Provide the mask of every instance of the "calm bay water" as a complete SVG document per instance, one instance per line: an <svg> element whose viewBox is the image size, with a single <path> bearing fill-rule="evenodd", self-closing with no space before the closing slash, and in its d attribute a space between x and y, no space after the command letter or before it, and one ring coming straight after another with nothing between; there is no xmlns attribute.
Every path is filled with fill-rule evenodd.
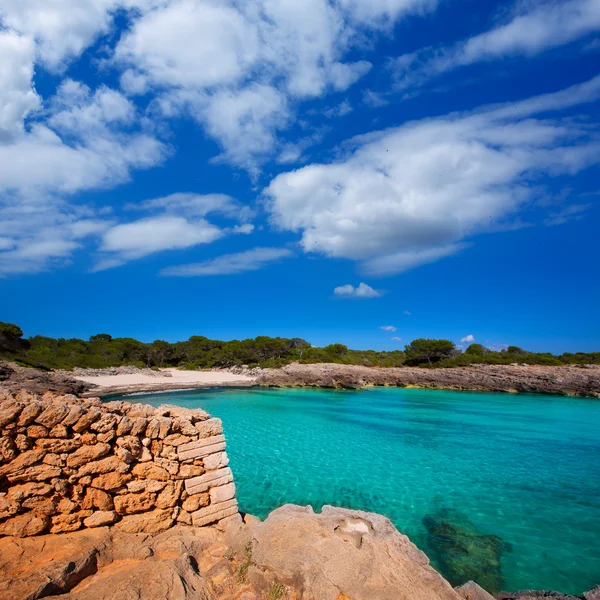
<svg viewBox="0 0 600 600"><path fill-rule="evenodd" d="M311 504L318 510L323 503L383 513L433 559L433 564L444 572L445 568L431 545L422 518L452 508L470 521L479 533L497 536L512 547L500 557L503 589L551 589L578 594L600 583L600 401L535 395L513 395L386 388L349 391L250 388L209 390L138 396L128 399L158 405L164 403L203 409L223 419L241 510L262 517L283 503Z"/></svg>

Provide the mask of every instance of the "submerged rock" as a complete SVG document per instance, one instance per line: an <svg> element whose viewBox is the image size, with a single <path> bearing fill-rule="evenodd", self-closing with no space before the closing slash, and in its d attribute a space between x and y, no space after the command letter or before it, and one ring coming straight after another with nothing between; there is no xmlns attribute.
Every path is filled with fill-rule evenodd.
<svg viewBox="0 0 600 600"><path fill-rule="evenodd" d="M444 574L453 585L459 585L466 581L472 580L491 593L499 592L503 587L503 580L500 561L503 552L511 551L511 546L496 535L481 534L472 522L463 514L455 509L443 508L435 513L427 515L423 518L423 523L428 532L427 543L441 566Z"/></svg>
<svg viewBox="0 0 600 600"><path fill-rule="evenodd" d="M582 600L579 596L566 595L559 592L546 590L521 590L521 591L510 593L501 593L496 595L496 600Z"/></svg>

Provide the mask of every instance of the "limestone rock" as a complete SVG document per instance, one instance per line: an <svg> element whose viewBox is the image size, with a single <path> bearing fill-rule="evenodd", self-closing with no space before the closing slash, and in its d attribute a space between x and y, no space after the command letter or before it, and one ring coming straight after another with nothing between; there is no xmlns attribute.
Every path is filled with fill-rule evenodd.
<svg viewBox="0 0 600 600"><path fill-rule="evenodd" d="M118 514L114 511L97 511L90 516L84 519L83 523L85 527L92 528L110 525L116 522L119 518Z"/></svg>
<svg viewBox="0 0 600 600"><path fill-rule="evenodd" d="M11 483L28 482L39 482L62 476L62 468L44 464L38 464L40 465L35 465L12 474L7 474L7 478Z"/></svg>
<svg viewBox="0 0 600 600"><path fill-rule="evenodd" d="M101 511L111 511L114 507L113 501L112 497L102 490L89 487L87 490L82 503L82 508L85 509L97 508Z"/></svg>
<svg viewBox="0 0 600 600"><path fill-rule="evenodd" d="M42 460L47 451L38 449L24 452L19 455L7 465L0 467L0 475L6 475L16 473Z"/></svg>
<svg viewBox="0 0 600 600"><path fill-rule="evenodd" d="M20 415L17 422L18 426L27 426L34 422L37 416L41 413L43 409L43 405L37 401L33 401L26 405Z"/></svg>
<svg viewBox="0 0 600 600"><path fill-rule="evenodd" d="M232 482L225 485L211 488L210 491L210 496L211 504L215 504L229 500L233 499L236 491L235 484Z"/></svg>
<svg viewBox="0 0 600 600"><path fill-rule="evenodd" d="M49 517L44 515L37 515L33 513L28 513L8 519L0 524L0 535L20 537L33 536L40 534L47 529L49 522Z"/></svg>
<svg viewBox="0 0 600 600"><path fill-rule="evenodd" d="M93 478L90 484L92 487L107 491L115 491L123 487L126 483L130 481L132 477L129 473L106 473Z"/></svg>
<svg viewBox="0 0 600 600"><path fill-rule="evenodd" d="M164 469L156 464L149 462L145 463L136 464L131 471L134 476L143 479L148 479L160 481L168 481L170 477L169 473Z"/></svg>
<svg viewBox="0 0 600 600"><path fill-rule="evenodd" d="M208 506L210 501L210 497L208 493L198 494L189 497L182 503L182 507L187 513L192 513L203 507ZM190 522L191 525L191 519Z"/></svg>
<svg viewBox="0 0 600 600"><path fill-rule="evenodd" d="M164 531L173 525L172 510L165 510L157 509L149 512L127 516L114 526L120 530L129 533L155 533Z"/></svg>
<svg viewBox="0 0 600 600"><path fill-rule="evenodd" d="M205 469L209 471L225 467L229 464L229 460L226 452L219 452L214 454L204 457L203 462Z"/></svg>
<svg viewBox="0 0 600 600"><path fill-rule="evenodd" d="M110 453L111 449L110 445L103 443L98 443L92 446L83 446L70 455L67 459L67 466L72 467L78 467L90 462L98 459Z"/></svg>
<svg viewBox="0 0 600 600"><path fill-rule="evenodd" d="M155 507L155 496L147 493L142 493L140 494L127 494L115 496L113 500L116 512L121 515L139 513L147 511Z"/></svg>
<svg viewBox="0 0 600 600"><path fill-rule="evenodd" d="M495 600L494 597L482 588L474 581L469 581L462 585L455 588L456 592L465 600Z"/></svg>
<svg viewBox="0 0 600 600"><path fill-rule="evenodd" d="M83 519L92 515L92 510L83 510L75 513L62 514L52 517L52 525L49 533L59 533L72 532L80 529Z"/></svg>
<svg viewBox="0 0 600 600"><path fill-rule="evenodd" d="M252 560L259 568L276 572L283 583L298 582L304 600L338 600L345 597L354 600L459 600L460 596L451 587L429 564L428 558L405 537L397 531L388 519L380 515L325 506L320 514L315 514L310 507L286 505L271 513L265 521L253 527L252 544Z"/></svg>
<svg viewBox="0 0 600 600"><path fill-rule="evenodd" d="M112 472L121 473L126 473L129 469L129 465L121 461L117 456L111 456L97 461L89 462L80 467L78 472L79 476L104 474Z"/></svg>
<svg viewBox="0 0 600 600"><path fill-rule="evenodd" d="M213 523L237 513L238 509L237 501L232 499L227 501L216 504L212 504L206 507L200 509L192 513L193 526L200 527Z"/></svg>
<svg viewBox="0 0 600 600"><path fill-rule="evenodd" d="M216 418L211 418L197 423L196 422L194 426L199 435L200 438L206 438L211 436L215 436L223 433L223 428L221 419Z"/></svg>
<svg viewBox="0 0 600 600"><path fill-rule="evenodd" d="M583 594L585 600L600 600L600 585L599 585L588 591Z"/></svg>
<svg viewBox="0 0 600 600"><path fill-rule="evenodd" d="M222 485L229 483L233 480L231 469L228 467L208 472L203 475L189 479L185 481L185 488L188 494L192 495L198 493L206 492L211 487Z"/></svg>
<svg viewBox="0 0 600 600"><path fill-rule="evenodd" d="M174 507L179 499L183 487L181 481L168 483L162 492L157 497L156 502L157 508L165 509Z"/></svg>
<svg viewBox="0 0 600 600"><path fill-rule="evenodd" d="M82 531L74 534L52 535L22 539L10 538L0 539L0 599L7 600L34 599L67 592L85 578L97 571L98 554L111 538L105 528L104 530Z"/></svg>
<svg viewBox="0 0 600 600"><path fill-rule="evenodd" d="M35 420L38 424L42 425L50 429L61 422L69 413L69 407L63 404L54 403L37 416Z"/></svg>

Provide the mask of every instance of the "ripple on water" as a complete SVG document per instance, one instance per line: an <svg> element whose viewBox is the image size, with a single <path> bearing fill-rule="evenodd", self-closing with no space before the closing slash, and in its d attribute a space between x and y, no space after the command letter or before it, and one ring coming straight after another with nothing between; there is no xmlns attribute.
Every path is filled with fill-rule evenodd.
<svg viewBox="0 0 600 600"><path fill-rule="evenodd" d="M553 589L568 593L580 593L600 582L600 401L537 395L512 395L373 387L362 392L300 389L276 390L253 388L194 391L135 398L156 405L167 402L202 408L223 419L242 510L263 517L282 503L312 504L318 510L324 503L384 513L432 558L433 563L449 578L460 577L484 564L493 573L491 587ZM444 514L457 517L470 536L455 535L454 553L437 546L427 520Z"/></svg>

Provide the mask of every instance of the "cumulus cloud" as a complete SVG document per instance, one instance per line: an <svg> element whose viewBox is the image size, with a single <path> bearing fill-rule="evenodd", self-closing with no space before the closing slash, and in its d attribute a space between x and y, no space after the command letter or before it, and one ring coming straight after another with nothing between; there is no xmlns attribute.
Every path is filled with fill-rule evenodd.
<svg viewBox="0 0 600 600"><path fill-rule="evenodd" d="M193 277L237 274L245 272L258 270L273 262L292 256L292 252L284 248L266 248L258 247L247 251L220 256L213 259L198 263L175 266L163 269L160 274L165 276L186 277Z"/></svg>
<svg viewBox="0 0 600 600"><path fill-rule="evenodd" d="M390 275L455 254L466 248L466 237L500 227L523 205L535 199L538 176L572 175L600 161L600 144L590 129L576 120L564 121L547 113L599 99L600 95L600 76L581 85L516 103L489 107L467 114L458 114L408 123L402 126L354 138L345 146L350 149L341 160L327 164L314 164L276 176L264 191L272 224L278 228L300 233L303 251L359 261L361 271L369 275Z"/></svg>
<svg viewBox="0 0 600 600"><path fill-rule="evenodd" d="M395 326L391 325L387 325L385 326L381 326L380 329L387 332L393 332L397 331L397 328Z"/></svg>
<svg viewBox="0 0 600 600"><path fill-rule="evenodd" d="M22 33L28 37L36 40L37 55L46 68L59 72L63 70L70 61L76 58L102 35L108 33L114 21L114 14L118 9L135 10L142 13L164 3L163 0L84 0L51 0L2 0L0 7L0 18L6 26Z"/></svg>
<svg viewBox="0 0 600 600"><path fill-rule="evenodd" d="M0 211L2 226L11 237L13 244L11 248L0 253L0 275L27 272L36 272L55 265L65 264L70 254L81 245L83 238L97 235L113 223L92 210L69 204L68 198L78 192L117 185L128 180L133 169L144 169L160 164L168 153L164 143L140 129L135 108L120 92L103 87L93 91L85 85L66 79L60 86L55 96L50 99L42 121L33 121L26 129L23 125L27 110L9 112L4 104L0 104L0 120L8 115L10 123L4 130L11 133L3 136L0 130Z"/></svg>
<svg viewBox="0 0 600 600"><path fill-rule="evenodd" d="M419 14L435 9L435 3L418 0L387 0L379 2L356 0L333 3L327 0L256 0L240 3L211 0L170 0L153 10L142 10L117 45L112 62L123 70L121 81L124 90L135 95L154 90L157 95L155 105L164 116L190 114L222 148L220 159L241 166L256 175L261 164L279 146L278 133L289 125L300 101L347 89L372 69L369 61L347 61L346 57L360 40L360 32L366 28L381 28L384 22L389 25L407 14ZM350 107L340 104L339 114L347 113Z"/></svg>
<svg viewBox="0 0 600 600"><path fill-rule="evenodd" d="M570 0L563 2L550 2L524 3L520 5L524 10L512 15L507 23L494 27L488 31L464 40L449 48L426 48L415 53L399 57L394 64L398 86L406 88L415 86L433 77L465 65L512 56L532 56L554 47L562 46L600 30L600 2L596 0Z"/></svg>
<svg viewBox="0 0 600 600"><path fill-rule="evenodd" d="M14 32L0 30L0 144L7 136L23 133L23 122L27 115L41 106L40 98L33 87L33 74L35 47L33 41Z"/></svg>
<svg viewBox="0 0 600 600"><path fill-rule="evenodd" d="M362 282L357 286L355 287L350 284L337 287L334 290L334 295L339 297L348 298L373 298L380 297L383 293Z"/></svg>
<svg viewBox="0 0 600 600"><path fill-rule="evenodd" d="M163 216L138 220L131 223L117 225L109 230L104 236L101 250L108 252L118 252L126 259L135 259L159 251L173 249L180 249L205 243L209 243L221 237L222 233L219 228L202 219L192 223L181 217L169 216Z"/></svg>
<svg viewBox="0 0 600 600"><path fill-rule="evenodd" d="M395 336L390 339L393 341L401 342L403 338Z"/></svg>
<svg viewBox="0 0 600 600"><path fill-rule="evenodd" d="M236 199L224 194L215 194L203 195L191 193L175 193L167 196L146 200L134 205L127 205L126 209L146 212L152 215L127 223L117 224L104 232L100 249L101 254L93 270L98 271L119 266L129 261L162 251L183 249L210 243L230 234L251 234L254 229L253 224L247 222L229 227L218 226L205 218L210 214L243 221L252 216L251 210L242 206Z"/></svg>
<svg viewBox="0 0 600 600"><path fill-rule="evenodd" d="M475 342L475 337L471 334L468 335L460 339L461 343L471 343Z"/></svg>

